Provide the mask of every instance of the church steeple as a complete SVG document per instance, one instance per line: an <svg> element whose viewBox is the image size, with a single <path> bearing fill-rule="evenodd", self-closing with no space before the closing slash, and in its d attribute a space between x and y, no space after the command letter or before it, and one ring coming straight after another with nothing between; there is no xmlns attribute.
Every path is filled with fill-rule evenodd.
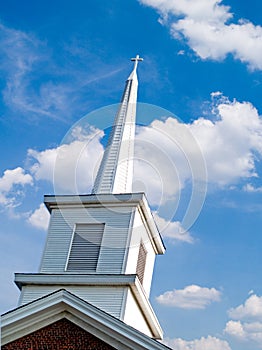
<svg viewBox="0 0 262 350"><path fill-rule="evenodd" d="M119 108L114 121L106 149L96 177L92 193L96 194L101 193L132 193L133 164L134 144L137 95L138 84L137 73L136 74L138 62L144 60L137 55L136 57L131 59L134 63L133 69L127 80Z"/></svg>
<svg viewBox="0 0 262 350"><path fill-rule="evenodd" d="M156 255L165 253L165 248L146 199L144 193L132 193L133 156L137 92L138 83L136 73L137 65L141 58L136 56L133 69L127 80L120 106L116 116L109 141L96 178L92 194L84 195L53 195L45 196L45 204L51 215L49 227L39 273L33 274L16 274L15 282L21 290L20 305L26 304L61 289L65 289L79 298L114 316L149 336L158 339L162 339L162 330L150 304L149 299L154 263Z"/></svg>

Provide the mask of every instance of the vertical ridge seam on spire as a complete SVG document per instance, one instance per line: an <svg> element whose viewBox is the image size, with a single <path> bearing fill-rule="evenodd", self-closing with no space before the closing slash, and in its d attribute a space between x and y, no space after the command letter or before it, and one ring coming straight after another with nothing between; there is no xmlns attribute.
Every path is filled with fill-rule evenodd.
<svg viewBox="0 0 262 350"><path fill-rule="evenodd" d="M126 82L119 107L111 130L106 148L96 176L92 192L93 194L98 193L111 193L121 191L122 194L128 191L127 186L132 184L132 179L133 173L130 172L130 166L129 159L132 154L131 147L134 147L134 140L133 140L135 132L131 125L135 128L135 115L134 106L130 110L130 98L132 104L136 105L138 82L136 72L138 61L144 60L137 55L136 58L130 59L135 62L133 69ZM124 152L124 155L126 163L126 169L124 169L124 175L122 179L122 170L119 174L120 151ZM129 143L126 148L126 152L123 148L123 135L128 125L129 129L129 134L128 139L124 141ZM117 190L114 189L116 186Z"/></svg>

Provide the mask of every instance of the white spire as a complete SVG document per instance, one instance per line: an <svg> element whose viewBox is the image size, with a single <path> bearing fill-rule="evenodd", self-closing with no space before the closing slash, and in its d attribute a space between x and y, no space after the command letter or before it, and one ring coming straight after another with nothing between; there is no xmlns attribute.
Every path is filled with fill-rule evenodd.
<svg viewBox="0 0 262 350"><path fill-rule="evenodd" d="M137 94L138 82L136 73L138 61L144 60L137 55L136 57L131 59L134 63L134 67L130 75L127 80L119 108L117 113L115 119L105 152L96 177L92 193L132 193L133 163L134 145L136 112Z"/></svg>

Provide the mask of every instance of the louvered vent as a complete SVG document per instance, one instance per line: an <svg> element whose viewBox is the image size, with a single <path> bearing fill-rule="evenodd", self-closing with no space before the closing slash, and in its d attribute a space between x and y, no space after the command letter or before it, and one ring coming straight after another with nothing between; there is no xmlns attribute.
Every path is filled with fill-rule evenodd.
<svg viewBox="0 0 262 350"><path fill-rule="evenodd" d="M104 230L104 224L76 224L75 230L72 243L69 257L67 267L67 271L75 271L92 272L96 272L97 263L98 261L101 243Z"/></svg>
<svg viewBox="0 0 262 350"><path fill-rule="evenodd" d="M144 275L146 260L147 252L143 243L141 242L140 244L138 258L136 272L139 280L142 285L143 282Z"/></svg>

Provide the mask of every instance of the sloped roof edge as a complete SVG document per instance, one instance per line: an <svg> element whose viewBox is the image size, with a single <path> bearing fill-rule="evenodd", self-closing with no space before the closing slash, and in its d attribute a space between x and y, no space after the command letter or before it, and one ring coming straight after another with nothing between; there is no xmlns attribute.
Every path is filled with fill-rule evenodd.
<svg viewBox="0 0 262 350"><path fill-rule="evenodd" d="M64 289L61 289L54 292L27 304L19 307L6 313L1 316L1 327L2 345L6 344L46 326L62 318L66 318L118 350L121 344L121 349L126 350L134 349L141 350L149 349L156 350L166 350L170 348L140 332L137 330L78 297Z"/></svg>

